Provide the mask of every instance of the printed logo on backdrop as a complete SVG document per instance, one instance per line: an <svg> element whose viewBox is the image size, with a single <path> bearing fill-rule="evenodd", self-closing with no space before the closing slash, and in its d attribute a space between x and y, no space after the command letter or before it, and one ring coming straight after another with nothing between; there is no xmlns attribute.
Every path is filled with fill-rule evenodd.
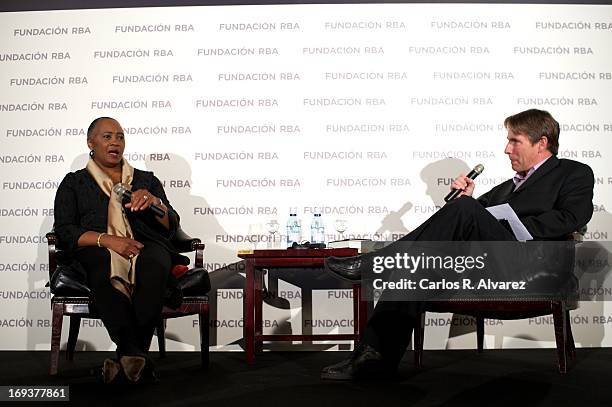
<svg viewBox="0 0 612 407"><path fill-rule="evenodd" d="M599 300L611 294L606 278L610 263L606 246L612 226L606 204L612 179L606 168L612 122L601 115L611 107L598 91L612 80L599 36L611 32L612 23L601 21L601 13L592 11L570 20L552 11L545 18L522 13L520 27L515 24L516 6L506 5L503 14L482 13L484 5L463 6L460 16L450 9L432 16L425 5L384 5L369 15L352 11L369 5L343 7L339 16L318 5L277 16L270 5L264 15L239 16L232 7L178 9L171 23L159 17L154 9L142 9L137 21L125 10L103 10L110 25L57 23L80 11L26 13L6 21L6 47L0 53L6 91L0 105L2 148L0 167L6 176L0 183L6 199L0 214L9 223L0 236L0 243L10 248L0 266L3 303L28 306L23 318L5 317L1 323L13 332L37 332L14 346L38 347L49 342L48 298L38 283L47 277L45 229L53 216L52 197L74 156L86 153L84 128L94 116L117 116L128 136L126 157L139 168L155 171L188 231L206 241L205 268L213 276L224 268L241 296L244 270L235 265L237 248L262 248L284 241L283 228L288 208L298 203L304 235L308 235L309 219L322 212L329 241L344 237L395 241L438 210L439 204L423 186L447 190L455 174L440 172L427 180L419 173L435 160L460 159L470 168L477 161L492 169L477 180L482 193L512 175L503 151L506 133L502 123L504 116L533 107L551 111L561 124L560 157L584 162L594 167L596 187L593 218L584 237L589 243L576 250L581 297L589 308L571 320L587 347L608 343L600 329L609 323ZM242 337L241 300L232 290L219 289L215 298L225 302L211 322L212 334L228 344ZM305 328L323 332L339 329L352 330L351 307L337 315L306 318ZM544 317L525 321L516 331L492 321L492 335L517 336L550 322ZM353 293L342 290L325 294L319 305L325 315ZM471 320L429 317L425 323L448 331L448 326L474 327ZM274 236L246 226L265 222L275 218L282 227ZM299 303L298 290L280 288L274 295ZM285 320L268 317L265 329L282 331ZM333 220L348 219L348 230L336 235ZM536 82L564 92L533 91ZM172 333L187 337L192 334L189 324ZM495 54L492 65L472 64ZM580 60L580 70L558 62ZM100 350L110 345L104 339L91 344ZM87 329L104 330L99 319ZM580 33L570 44L563 38ZM513 94L508 88L530 90Z"/></svg>

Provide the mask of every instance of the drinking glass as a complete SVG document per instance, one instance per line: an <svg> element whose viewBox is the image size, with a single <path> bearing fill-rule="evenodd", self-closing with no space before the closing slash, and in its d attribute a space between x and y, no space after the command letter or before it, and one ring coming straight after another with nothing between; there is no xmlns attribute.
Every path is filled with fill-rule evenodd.
<svg viewBox="0 0 612 407"><path fill-rule="evenodd" d="M344 219L336 219L335 222L335 228L339 235L337 240L342 240L344 237L343 233L347 230L348 222Z"/></svg>
<svg viewBox="0 0 612 407"><path fill-rule="evenodd" d="M256 250L260 239L262 234L262 229L263 229L261 224L250 224L249 226L248 233L249 237L253 240L251 242L252 248Z"/></svg>
<svg viewBox="0 0 612 407"><path fill-rule="evenodd" d="M272 219L266 223L267 230L270 235L271 235L271 239L268 242L267 248L276 248L276 234L279 230L280 224L279 226L279 222L275 219Z"/></svg>

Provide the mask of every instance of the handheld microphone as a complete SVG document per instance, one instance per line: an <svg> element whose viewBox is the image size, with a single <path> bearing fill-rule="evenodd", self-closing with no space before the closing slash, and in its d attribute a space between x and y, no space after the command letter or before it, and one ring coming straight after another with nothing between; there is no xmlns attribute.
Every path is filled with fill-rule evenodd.
<svg viewBox="0 0 612 407"><path fill-rule="evenodd" d="M118 183L113 186L113 190L117 195L121 202L125 199L131 200L132 192L128 189L122 183ZM149 207L152 212L158 217L165 217L165 211L157 205L151 204Z"/></svg>
<svg viewBox="0 0 612 407"><path fill-rule="evenodd" d="M477 164L467 175L467 177L473 180L484 171L484 166L481 164ZM447 203L448 202L456 198L462 191L461 189L457 189L453 188L447 195L444 199Z"/></svg>

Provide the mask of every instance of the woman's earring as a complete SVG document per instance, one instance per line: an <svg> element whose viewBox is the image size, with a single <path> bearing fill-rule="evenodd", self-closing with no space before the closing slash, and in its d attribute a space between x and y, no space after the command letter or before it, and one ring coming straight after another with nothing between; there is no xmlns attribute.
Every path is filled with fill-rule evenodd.
<svg viewBox="0 0 612 407"><path fill-rule="evenodd" d="M94 149L90 150L89 154L90 158L93 158L94 156L94 150L92 150Z"/></svg>

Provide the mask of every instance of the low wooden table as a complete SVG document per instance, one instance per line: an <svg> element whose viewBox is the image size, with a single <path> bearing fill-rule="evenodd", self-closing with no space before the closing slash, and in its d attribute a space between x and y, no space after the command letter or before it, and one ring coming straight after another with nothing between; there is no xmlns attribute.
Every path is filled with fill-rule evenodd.
<svg viewBox="0 0 612 407"><path fill-rule="evenodd" d="M264 341L307 341L336 339L337 340L360 340L367 317L367 303L361 300L361 286L359 281L352 284L353 294L354 328L354 334L331 334L263 335L263 324L262 311L263 297L262 293L264 269L274 269L275 274L282 274L283 269L295 269L303 268L307 269L318 268L323 272L325 258L330 256L343 257L354 256L358 254L357 248L342 248L338 249L284 249L256 250L246 253L240 252L238 256L246 261L246 276L244 300L244 335L247 363L253 364L256 349L261 350ZM304 295L302 301L304 307Z"/></svg>

